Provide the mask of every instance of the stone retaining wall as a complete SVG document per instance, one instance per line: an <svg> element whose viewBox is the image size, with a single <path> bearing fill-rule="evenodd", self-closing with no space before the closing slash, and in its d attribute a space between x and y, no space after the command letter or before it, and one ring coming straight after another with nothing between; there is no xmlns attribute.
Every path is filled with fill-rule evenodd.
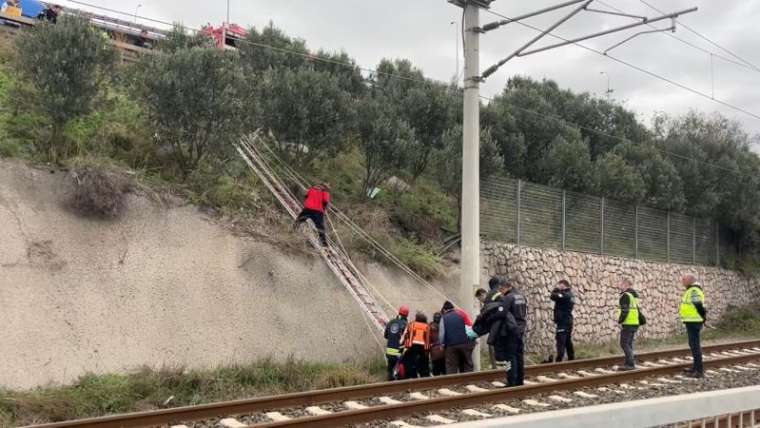
<svg viewBox="0 0 760 428"><path fill-rule="evenodd" d="M687 272L696 274L704 286L708 310L708 323L717 320L729 305L738 305L759 297L758 284L735 272L712 267L656 263L639 260L563 251L523 247L507 244L488 242L483 244L483 273L487 275L503 274L515 281L529 301L529 320L527 345L531 350L551 354L554 344L553 303L548 296L558 280L565 278L571 283L576 297L574 337L576 342L600 344L615 340L619 330L615 315L618 298L617 284L622 277L630 277L641 298L641 305L647 318L647 325L641 328L639 337L660 338L679 333L683 328L678 318L678 307L683 290L679 277Z"/></svg>

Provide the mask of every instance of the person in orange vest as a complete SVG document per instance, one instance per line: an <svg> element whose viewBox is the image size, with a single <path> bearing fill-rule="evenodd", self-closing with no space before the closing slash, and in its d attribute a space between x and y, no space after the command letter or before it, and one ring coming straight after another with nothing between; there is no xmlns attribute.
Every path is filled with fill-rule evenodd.
<svg viewBox="0 0 760 428"><path fill-rule="evenodd" d="M302 211L299 214L294 223L293 229L297 229L299 225L308 219L311 219L318 231L320 240L323 246L328 246L327 242L324 223L324 216L327 208L331 201L330 190L330 184L325 182L317 186L314 186L308 189L304 202Z"/></svg>
<svg viewBox="0 0 760 428"><path fill-rule="evenodd" d="M404 337L404 344L405 350L403 358L407 378L430 377L430 369L429 354L431 346L430 333L430 327L427 322L427 317L421 312L417 312L415 316L415 321L407 325L406 331Z"/></svg>

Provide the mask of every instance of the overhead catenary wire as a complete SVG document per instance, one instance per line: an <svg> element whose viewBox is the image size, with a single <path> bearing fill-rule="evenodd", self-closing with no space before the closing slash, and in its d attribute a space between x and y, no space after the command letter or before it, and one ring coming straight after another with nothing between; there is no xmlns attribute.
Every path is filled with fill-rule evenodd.
<svg viewBox="0 0 760 428"><path fill-rule="evenodd" d="M694 29L687 25L682 23L679 20L679 24L688 31L692 33L706 41L721 50L747 65L756 71L760 71L760 67L751 62L736 54L732 51L713 41L713 40ZM642 3L648 7L656 11L660 12L660 10L656 7L644 0L638 0Z"/></svg>
<svg viewBox="0 0 760 428"><path fill-rule="evenodd" d="M666 35L694 49L715 57L724 61L754 72L760 72L760 70L752 66L727 57L704 48L693 43L676 35L671 32L667 32ZM599 3L609 8L619 12L624 12L623 10L602 0L595 0ZM678 21L678 22L682 27L687 28L682 22ZM658 28L653 25L647 24L650 28ZM658 9L653 9L660 13L665 13Z"/></svg>
<svg viewBox="0 0 760 428"><path fill-rule="evenodd" d="M583 49L588 51L610 59L649 76L663 81L671 85L679 88L731 109L745 114L756 119L760 120L760 115L752 112L746 109L717 98L713 98L711 95L664 76L652 71L636 65L630 62L614 56L606 54L602 51L583 44L578 42L574 42L564 37L548 32L541 28L521 21L513 21L517 24L533 30L540 33L546 32L547 35L566 42L571 43ZM509 16L502 14L491 9L484 9L486 12L505 19L512 20Z"/></svg>

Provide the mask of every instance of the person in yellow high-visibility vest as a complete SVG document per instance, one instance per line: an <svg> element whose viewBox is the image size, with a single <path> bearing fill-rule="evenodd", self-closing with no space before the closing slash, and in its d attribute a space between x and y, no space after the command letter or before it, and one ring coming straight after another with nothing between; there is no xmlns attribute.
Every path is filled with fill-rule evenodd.
<svg viewBox="0 0 760 428"><path fill-rule="evenodd" d="M705 297L702 288L695 275L687 274L682 277L681 281L686 290L681 299L679 310L679 315L687 330L689 346L693 357L693 364L691 369L687 370L688 376L696 378L704 378L704 372L702 360L701 342L700 337L701 331L706 320Z"/></svg>
<svg viewBox="0 0 760 428"><path fill-rule="evenodd" d="M637 367L635 366L634 347L634 338L640 324L639 309L639 295L633 288L633 284L630 279L624 278L618 285L620 295L617 312L618 322L621 326L620 341L620 345L625 355L624 366L619 370L633 370Z"/></svg>

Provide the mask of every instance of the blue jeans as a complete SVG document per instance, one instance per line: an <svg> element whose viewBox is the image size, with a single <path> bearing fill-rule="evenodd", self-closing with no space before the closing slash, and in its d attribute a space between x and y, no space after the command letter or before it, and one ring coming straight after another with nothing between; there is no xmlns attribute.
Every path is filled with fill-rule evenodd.
<svg viewBox="0 0 760 428"><path fill-rule="evenodd" d="M687 330L689 346L692 354L693 362L693 369L695 373L703 374L704 372L702 359L701 340L700 335L703 325L702 323L685 323L686 328Z"/></svg>

